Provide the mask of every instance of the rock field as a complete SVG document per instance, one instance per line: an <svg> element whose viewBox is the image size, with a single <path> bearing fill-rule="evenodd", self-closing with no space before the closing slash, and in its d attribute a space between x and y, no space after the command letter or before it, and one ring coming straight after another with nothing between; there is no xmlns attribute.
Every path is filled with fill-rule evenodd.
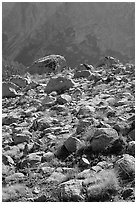
<svg viewBox="0 0 137 204"><path fill-rule="evenodd" d="M2 198L3 202L95 202L135 202L135 66L132 64L123 64L112 57L105 57L98 62L96 67L86 64L82 64L74 68L65 66L56 65L53 58L49 68L47 65L41 65L47 67L48 71L37 73L38 69L35 64L35 70L33 74L27 73L23 76L15 75L4 81L2 85L2 192ZM39 63L47 63L42 58ZM50 60L50 56L44 59Z"/></svg>

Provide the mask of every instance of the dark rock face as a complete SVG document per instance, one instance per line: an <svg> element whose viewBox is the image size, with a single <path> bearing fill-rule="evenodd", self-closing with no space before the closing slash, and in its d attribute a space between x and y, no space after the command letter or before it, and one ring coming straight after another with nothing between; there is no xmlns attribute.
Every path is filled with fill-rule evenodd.
<svg viewBox="0 0 137 204"><path fill-rule="evenodd" d="M99 58L105 55L111 55L117 57L121 60L134 60L134 56L135 52L134 48L135 22L135 7L134 3L114 2L64 2L36 3L38 2L31 3L27 2L19 3L9 3L3 2L3 55L22 63L23 64L29 66L35 59L52 53L64 55L67 60L69 65L74 66L80 63L96 64Z"/></svg>

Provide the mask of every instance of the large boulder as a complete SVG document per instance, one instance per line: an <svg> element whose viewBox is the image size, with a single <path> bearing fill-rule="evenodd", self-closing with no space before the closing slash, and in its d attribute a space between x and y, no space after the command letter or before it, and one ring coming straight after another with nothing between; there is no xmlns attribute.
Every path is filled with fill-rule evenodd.
<svg viewBox="0 0 137 204"><path fill-rule="evenodd" d="M45 90L46 93L51 93L53 91L59 92L60 93L65 91L73 87L74 86L74 82L72 80L65 77L60 76L58 77L51 78L46 87Z"/></svg>
<svg viewBox="0 0 137 204"><path fill-rule="evenodd" d="M115 165L116 172L117 170L120 176L123 180L128 179L134 179L135 177L135 158L132 156L128 154L125 154L121 157L123 158L118 159L115 164Z"/></svg>
<svg viewBox="0 0 137 204"><path fill-rule="evenodd" d="M99 152L103 151L115 140L119 138L118 134L116 130L111 128L99 128L94 132L93 136L90 141L91 143L91 147L93 151L95 151Z"/></svg>
<svg viewBox="0 0 137 204"><path fill-rule="evenodd" d="M35 73L39 74L48 73L56 71L62 71L64 67L68 66L67 65L66 61L64 57L59 55L48 55L50 56L46 56L37 60L28 68L28 72L32 74L36 74Z"/></svg>
<svg viewBox="0 0 137 204"><path fill-rule="evenodd" d="M20 88L18 86L11 82L3 82L2 85L2 98L8 97L7 98L14 97L18 96L17 95L16 89L17 90Z"/></svg>

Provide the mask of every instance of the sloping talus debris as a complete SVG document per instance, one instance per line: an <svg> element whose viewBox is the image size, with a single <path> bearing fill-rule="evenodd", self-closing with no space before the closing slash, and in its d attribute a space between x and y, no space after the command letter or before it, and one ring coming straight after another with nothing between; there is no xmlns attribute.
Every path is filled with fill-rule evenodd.
<svg viewBox="0 0 137 204"><path fill-rule="evenodd" d="M52 55L39 60L31 67L32 73L41 73L36 75L27 74L24 76L13 76L3 82L2 87L3 94L2 105L2 171L3 201L30 202L68 202L72 201L77 202L121 202L135 202L135 69L134 65L128 64L123 64L112 57L106 57L97 63L96 68L91 65L83 64L74 68L62 68L67 65L64 57Z"/></svg>

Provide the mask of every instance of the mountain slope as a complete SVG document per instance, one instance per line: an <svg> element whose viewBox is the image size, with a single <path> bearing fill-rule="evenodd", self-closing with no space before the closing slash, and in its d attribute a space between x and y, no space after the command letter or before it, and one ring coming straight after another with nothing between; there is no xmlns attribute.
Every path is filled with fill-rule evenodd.
<svg viewBox="0 0 137 204"><path fill-rule="evenodd" d="M134 44L135 30L134 3L125 3L113 2L101 3L85 2L87 3L79 2L67 2L61 3L57 2L31 3L27 2L17 3L5 3L3 5L3 55L11 59L13 59L26 65L30 65L34 59L50 54L60 54L65 56L70 65L74 65L81 62L96 63L98 58L104 55L112 55L119 58L121 60L134 60Z"/></svg>

